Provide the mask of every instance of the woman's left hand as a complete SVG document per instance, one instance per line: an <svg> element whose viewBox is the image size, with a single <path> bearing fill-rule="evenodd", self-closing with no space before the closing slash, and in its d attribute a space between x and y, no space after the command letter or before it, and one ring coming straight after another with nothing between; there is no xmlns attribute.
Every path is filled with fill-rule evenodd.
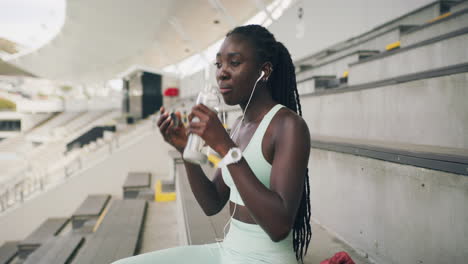
<svg viewBox="0 0 468 264"><path fill-rule="evenodd" d="M222 156L223 156L228 152L230 148L235 147L235 144L230 137L220 121L216 113L203 104L198 104L193 107L189 117L190 122L188 132L196 134L199 136L205 141L207 145ZM198 121L193 119L198 118Z"/></svg>

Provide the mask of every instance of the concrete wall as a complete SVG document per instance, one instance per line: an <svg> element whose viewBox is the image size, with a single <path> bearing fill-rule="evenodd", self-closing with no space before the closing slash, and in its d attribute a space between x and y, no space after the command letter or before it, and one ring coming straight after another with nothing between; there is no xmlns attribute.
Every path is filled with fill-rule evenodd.
<svg viewBox="0 0 468 264"><path fill-rule="evenodd" d="M453 13L456 12L463 10L467 8L468 8L468 1L461 1L460 3L455 6L452 7L450 11Z"/></svg>
<svg viewBox="0 0 468 264"><path fill-rule="evenodd" d="M323 1L311 1L303 0L298 2L288 9L279 20L275 21L269 28L275 35L278 40L284 43L289 50L295 60L303 58L339 42L356 36L370 30L391 20L408 13L427 4L434 2L430 0L414 0L410 1L404 0L387 1L381 0L368 0L346 1L335 0ZM421 23L439 15L436 8L428 8L423 14L405 19L402 23L409 24ZM298 9L303 7L303 17L299 20L298 13Z"/></svg>
<svg viewBox="0 0 468 264"><path fill-rule="evenodd" d="M375 140L390 142L418 144L458 148L468 148L468 105L466 101L468 94L466 87L468 80L468 73L463 73L448 76L403 83L397 85L344 93L332 94L324 96L301 96L304 117L309 126L312 136L330 136L354 139Z"/></svg>
<svg viewBox="0 0 468 264"><path fill-rule="evenodd" d="M290 52L294 60L300 59L309 56L338 42L346 40L368 31L389 21L435 1L428 0L414 0L410 1L402 0L391 1L377 0L362 0L345 2L338 0L322 1L311 1L301 0L294 4L276 21L268 28L275 36L277 40L283 42ZM202 71L186 77L180 81L181 97L195 96L203 86L204 80ZM411 24L419 24L438 16L438 4L425 9L416 16L406 18L400 23ZM370 45L374 45L383 48L380 40L372 40ZM304 11L303 19L298 19L298 10L301 6ZM210 81L214 83L214 67L210 67ZM396 26L396 24L391 24L381 30L386 30L390 27ZM298 38L298 30L305 32ZM391 41L395 38L390 36Z"/></svg>
<svg viewBox="0 0 468 264"><path fill-rule="evenodd" d="M116 150L113 155L98 164L75 175L62 184L27 201L19 207L5 214L0 217L0 244L9 240L22 240L36 228L46 219L52 217L69 217L89 194L112 194L114 198L122 196L122 186L128 172L133 171L150 171L158 177L167 177L169 174L169 168L170 160L167 154L169 147L163 140L158 131L154 132L144 137L133 145Z"/></svg>
<svg viewBox="0 0 468 264"><path fill-rule="evenodd" d="M380 34L375 34L374 32L370 32L364 36L360 37L357 37L351 41L344 42L329 48L334 52L324 57L317 56L301 61L297 64L303 64L301 63L316 65L322 64L326 62L334 61L340 59L344 56L348 56L352 53L361 50L373 50L377 51L382 52L386 50L386 45L396 42L400 39L401 31L402 30L398 27L392 28ZM356 62L356 60L351 62ZM348 67L346 64L346 68Z"/></svg>
<svg viewBox="0 0 468 264"><path fill-rule="evenodd" d="M468 13L467 13L454 17L450 16L445 20L443 22L437 23L419 30L414 31L407 34L402 34L401 41L401 46L403 47L411 45L441 35L468 27Z"/></svg>
<svg viewBox="0 0 468 264"><path fill-rule="evenodd" d="M458 36L446 39L427 45L422 46L412 49L402 51L386 57L376 59L353 65L350 66L348 81L349 85L354 85L393 78L408 74L416 73L465 63L468 61L468 50L466 47L468 44L468 34Z"/></svg>
<svg viewBox="0 0 468 264"><path fill-rule="evenodd" d="M468 258L468 177L361 157L316 149L312 149L309 165L312 217L364 255L368 254L369 258L380 264L411 263L438 264L443 263L465 263Z"/></svg>
<svg viewBox="0 0 468 264"><path fill-rule="evenodd" d="M359 60L359 54L355 53L355 54L350 55L329 63L311 69L300 73L296 75L296 80L300 81L314 76L327 75L332 75L337 77L341 77L345 71L347 71L349 67L348 64L356 62Z"/></svg>

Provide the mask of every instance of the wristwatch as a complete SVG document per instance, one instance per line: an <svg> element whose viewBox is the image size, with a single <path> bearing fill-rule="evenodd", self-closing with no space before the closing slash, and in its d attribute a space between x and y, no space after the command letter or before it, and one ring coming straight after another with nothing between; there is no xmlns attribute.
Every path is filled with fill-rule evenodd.
<svg viewBox="0 0 468 264"><path fill-rule="evenodd" d="M242 152L239 148L233 147L235 148L231 148L228 152L218 164L218 166L219 168L235 163L239 162L242 158Z"/></svg>

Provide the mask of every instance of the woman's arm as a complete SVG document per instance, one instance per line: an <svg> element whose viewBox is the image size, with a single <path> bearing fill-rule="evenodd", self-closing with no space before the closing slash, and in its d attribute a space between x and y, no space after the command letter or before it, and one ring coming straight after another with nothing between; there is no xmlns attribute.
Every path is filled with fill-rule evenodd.
<svg viewBox="0 0 468 264"><path fill-rule="evenodd" d="M202 208L206 215L213 215L219 212L224 206L228 200L230 191L222 179L220 170L216 171L213 181L207 178L201 167L184 161L184 163L190 185L196 199ZM164 140L177 149L178 152L182 154L187 143L187 133L186 129L180 121L178 126L174 126L174 122L168 112L165 112L164 106L160 110L161 115L157 123ZM180 118L180 113L176 113L177 117Z"/></svg>
<svg viewBox="0 0 468 264"><path fill-rule="evenodd" d="M207 178L207 177L199 165L197 165L184 161L184 164L187 172L189 183L196 199L199 204L202 208L205 214L209 216L214 215L221 211L223 209L229 198L230 190L228 186L224 182L221 175L221 170L219 169L216 170L213 181Z"/></svg>

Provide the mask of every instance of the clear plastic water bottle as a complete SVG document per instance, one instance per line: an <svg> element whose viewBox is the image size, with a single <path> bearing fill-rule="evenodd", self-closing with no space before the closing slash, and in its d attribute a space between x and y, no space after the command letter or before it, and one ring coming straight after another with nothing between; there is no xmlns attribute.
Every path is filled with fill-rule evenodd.
<svg viewBox="0 0 468 264"><path fill-rule="evenodd" d="M205 164L207 161L207 155L202 152L202 150L205 144L204 140L196 134L189 134L188 141L183 153L183 159L189 162L196 164ZM197 98L196 104L203 104L212 110L216 112L219 108L221 101L217 91L214 87L210 85L206 85L204 91L200 92ZM192 119L192 122L197 122L200 120L196 117Z"/></svg>

